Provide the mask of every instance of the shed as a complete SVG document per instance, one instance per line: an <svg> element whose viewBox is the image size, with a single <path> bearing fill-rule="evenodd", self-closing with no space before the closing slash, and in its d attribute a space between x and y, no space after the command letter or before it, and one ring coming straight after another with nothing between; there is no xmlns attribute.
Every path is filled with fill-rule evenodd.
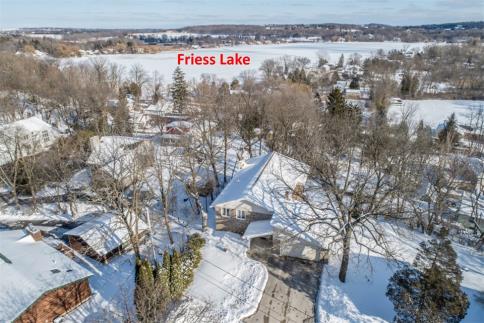
<svg viewBox="0 0 484 323"><path fill-rule="evenodd" d="M120 217L110 213L107 213L64 233L68 240L71 247L76 250L91 257L100 261L106 261L114 255L119 254L131 248L129 233L127 225ZM138 232L138 238L140 241L144 239L148 232L148 227L145 222L139 219L137 221L128 219L132 230Z"/></svg>

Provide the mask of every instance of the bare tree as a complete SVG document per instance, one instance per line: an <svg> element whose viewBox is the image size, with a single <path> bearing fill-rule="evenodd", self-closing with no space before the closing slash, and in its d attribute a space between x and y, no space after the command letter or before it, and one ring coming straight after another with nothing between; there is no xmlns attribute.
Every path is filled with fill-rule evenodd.
<svg viewBox="0 0 484 323"><path fill-rule="evenodd" d="M390 127L383 129L381 124L373 122L364 132L357 118L324 115L318 123L309 128L305 136L300 138L300 142L293 155L299 157L310 167L306 174L311 180L311 185L305 194L295 191L308 206L310 213L303 216L308 228L318 224L328 228L319 237L329 242L333 247L340 246L342 257L339 275L340 281L345 282L349 263L351 246L352 242L374 252L389 256L391 251L386 242L384 230L380 226L378 220L382 218L398 218L404 216L403 211L396 206L396 198L400 191L404 172L408 172L409 162L408 136L401 135Z"/></svg>
<svg viewBox="0 0 484 323"><path fill-rule="evenodd" d="M176 205L172 205L175 197L174 187L175 182L178 178L178 174L181 160L181 156L176 153L177 148L161 146L156 149L152 169L156 185L154 186L149 184L150 182L148 178L148 184L154 196L159 196L162 208L162 215L164 223L167 229L169 239L171 244L174 245L174 239L172 233L170 221L170 215Z"/></svg>

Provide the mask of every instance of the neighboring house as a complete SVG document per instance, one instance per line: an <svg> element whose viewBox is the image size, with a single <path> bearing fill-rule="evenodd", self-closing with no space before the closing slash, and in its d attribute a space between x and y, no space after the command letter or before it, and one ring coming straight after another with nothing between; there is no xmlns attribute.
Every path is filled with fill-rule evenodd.
<svg viewBox="0 0 484 323"><path fill-rule="evenodd" d="M31 227L27 230L0 230L0 322L52 322L55 318L63 315L72 310L88 299L91 294L88 279L91 273L66 256L43 241L41 232L37 229Z"/></svg>
<svg viewBox="0 0 484 323"><path fill-rule="evenodd" d="M21 157L32 156L46 150L52 146L60 136L60 132L58 130L47 123L36 117L32 117L20 120L0 126L0 165L5 165Z"/></svg>
<svg viewBox="0 0 484 323"><path fill-rule="evenodd" d="M152 164L153 160L154 148L151 141L133 137L113 136L107 136L101 137L95 136L90 138L91 154L86 162L91 168L94 180L105 182L107 180L113 180L117 181L124 186L129 186L138 174Z"/></svg>
<svg viewBox="0 0 484 323"><path fill-rule="evenodd" d="M166 146L181 146L184 141L186 138L184 135L172 134L166 133L160 136L160 144Z"/></svg>
<svg viewBox="0 0 484 323"><path fill-rule="evenodd" d="M338 88L341 92L344 92L345 89L348 88L351 81L345 80L340 80L339 82L338 80L334 86L334 88Z"/></svg>
<svg viewBox="0 0 484 323"><path fill-rule="evenodd" d="M348 99L356 100L360 100L362 98L361 91L358 89L354 89L346 88L344 91L345 97Z"/></svg>
<svg viewBox="0 0 484 323"><path fill-rule="evenodd" d="M64 235L68 240L70 246L75 250L99 261L105 262L113 256L124 252L132 248L128 228L134 232L138 233L137 237L141 243L148 234L148 228L145 222L140 219L131 219L127 218L129 225L122 220L121 217L108 213L84 223L79 226L64 233Z"/></svg>
<svg viewBox="0 0 484 323"><path fill-rule="evenodd" d="M216 217L216 229L221 230L226 230L242 234L248 240L260 237L272 237L275 249L279 250L280 255L288 256L311 260L322 260L326 255L325 248L318 239L317 235L306 229L305 223L298 218L301 211L307 209L306 204L301 202L300 198L304 192L304 188L307 178L308 166L302 163L275 152L253 158L242 163L240 171L235 174L233 178L211 205L215 209Z"/></svg>
<svg viewBox="0 0 484 323"><path fill-rule="evenodd" d="M185 121L174 121L165 125L165 133L175 135L184 135L188 133L191 129L193 125L191 122Z"/></svg>

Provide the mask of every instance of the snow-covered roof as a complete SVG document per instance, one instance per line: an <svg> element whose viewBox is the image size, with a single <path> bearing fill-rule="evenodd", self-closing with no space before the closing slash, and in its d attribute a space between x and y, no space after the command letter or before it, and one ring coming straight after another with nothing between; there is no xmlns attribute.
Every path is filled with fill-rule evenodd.
<svg viewBox="0 0 484 323"><path fill-rule="evenodd" d="M30 234L22 230L0 230L0 322L9 322L14 320L39 298L45 293L51 290L88 277L92 274L72 260L42 241L35 241Z"/></svg>
<svg viewBox="0 0 484 323"><path fill-rule="evenodd" d="M161 136L162 139L168 139L179 140L185 137L183 135L173 134L166 133L162 135Z"/></svg>
<svg viewBox="0 0 484 323"><path fill-rule="evenodd" d="M111 251L117 248L124 243L129 242L129 236L127 227L120 217L109 213L103 215L64 233L67 236L76 236L82 238L98 255L103 256L107 255ZM148 229L147 224L140 219L138 219L137 227L139 233ZM132 221L128 216L128 221L131 225L134 230L136 225L134 219Z"/></svg>
<svg viewBox="0 0 484 323"><path fill-rule="evenodd" d="M262 220L260 221L254 221L250 223L244 233L243 238L246 239L252 239L252 238L268 236L273 234L273 228L271 224L271 220Z"/></svg>
<svg viewBox="0 0 484 323"><path fill-rule="evenodd" d="M167 124L166 125L165 127L168 128L181 128L188 129L192 127L193 125L191 122L178 120L176 121L174 121Z"/></svg>
<svg viewBox="0 0 484 323"><path fill-rule="evenodd" d="M116 179L122 179L129 175L133 169L139 151L136 151L132 145L142 142L144 139L132 137L114 136L106 136L101 138L97 141L96 139L91 140L91 149L92 151L87 161L87 164L99 166L107 173Z"/></svg>
<svg viewBox="0 0 484 323"><path fill-rule="evenodd" d="M52 144L60 134L59 130L51 126L51 125L36 117L27 118L6 124L0 126L0 133L10 140L2 140L0 143L0 166L11 162L16 158L16 154L21 154L14 149L19 142L21 146L21 152L23 156L29 156L39 153ZM48 141L43 138L43 132L47 132L48 136Z"/></svg>
<svg viewBox="0 0 484 323"><path fill-rule="evenodd" d="M0 126L0 131L9 131L15 129L28 132L38 132L46 130L52 132L57 132L55 128L50 125L39 118L34 116L29 118L24 119L15 121L11 123Z"/></svg>
<svg viewBox="0 0 484 323"><path fill-rule="evenodd" d="M274 212L270 222L272 227L283 231L290 236L303 240L315 246L326 248L328 247L326 238L327 238L335 234L332 227L321 222L311 209L308 204L296 199L289 199L283 202L278 201L274 201ZM320 203L325 203L323 197L321 197Z"/></svg>
<svg viewBox="0 0 484 323"><path fill-rule="evenodd" d="M298 183L304 185L307 177L307 165L276 152L272 152L267 154L244 161L241 170L235 174L233 178L212 204L212 207L232 201L246 201L264 208L269 211L274 211L273 206L275 200L285 200L286 197Z"/></svg>

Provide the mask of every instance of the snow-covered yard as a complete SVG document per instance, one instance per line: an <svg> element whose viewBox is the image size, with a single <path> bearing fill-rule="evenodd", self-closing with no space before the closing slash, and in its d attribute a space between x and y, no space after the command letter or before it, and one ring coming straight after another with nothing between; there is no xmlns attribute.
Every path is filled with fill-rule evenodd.
<svg viewBox="0 0 484 323"><path fill-rule="evenodd" d="M412 120L416 123L422 120L433 129L443 122L454 112L459 123L465 124L468 120L470 113L478 109L484 109L484 101L472 100L404 100L402 105L390 105L388 112L388 119L395 121L399 121L403 115L413 110Z"/></svg>
<svg viewBox="0 0 484 323"><path fill-rule="evenodd" d="M260 263L248 258L245 253L247 248L245 242L236 234L209 231L205 236L206 244L202 251L203 257L200 267L196 270L194 280L181 304L173 313L173 317L180 316L173 321L187 322L187 318L191 315L197 315L197 321L214 322L214 320L221 322L237 322L255 312L263 292L267 278L267 269ZM94 260L78 255L78 262L94 274L90 279L90 285L94 295L85 303L62 319L62 322L101 321L121 322L128 312L133 316L134 264L134 256L132 252L114 258L107 264L102 264ZM167 235L157 235L155 243L161 245L167 244ZM176 227L174 233L176 242L180 242L183 234L180 227ZM151 249L147 244L144 249L144 253L151 253ZM157 249L161 254L163 249Z"/></svg>
<svg viewBox="0 0 484 323"><path fill-rule="evenodd" d="M133 313L133 292L135 283L134 270L135 266L135 262L133 253L128 253L115 258L107 264L102 264L89 258L80 256L84 260L79 263L94 274L89 280L90 286L93 294L89 300L60 320L60 322L123 322L126 317L126 313Z"/></svg>
<svg viewBox="0 0 484 323"><path fill-rule="evenodd" d="M195 275L194 281L187 291L185 302L179 309L190 313L204 312L198 321L211 322L238 322L243 318L251 315L256 311L268 277L267 270L264 265L247 257L246 253L247 247L246 243L241 239L239 235L228 232L214 232L206 236L206 245L202 252L203 258L200 266ZM208 311L202 311L203 307L207 307Z"/></svg>
<svg viewBox="0 0 484 323"><path fill-rule="evenodd" d="M355 322L389 322L393 320L394 314L393 305L385 295L389 278L398 268L399 263L395 262L389 263L386 259L374 254L359 254L354 247L346 283L341 283L338 278L339 261L336 257L331 259L330 264L325 267L322 274L317 309L320 322ZM463 270L463 278L462 287L469 297L470 306L463 322L480 322L484 313L484 305L482 301L484 290L484 255L471 248L454 243L453 245L458 255L458 262ZM418 243L429 238L419 233L399 228L398 234L388 229L389 240L398 252L398 259L403 262L412 263L417 251Z"/></svg>

